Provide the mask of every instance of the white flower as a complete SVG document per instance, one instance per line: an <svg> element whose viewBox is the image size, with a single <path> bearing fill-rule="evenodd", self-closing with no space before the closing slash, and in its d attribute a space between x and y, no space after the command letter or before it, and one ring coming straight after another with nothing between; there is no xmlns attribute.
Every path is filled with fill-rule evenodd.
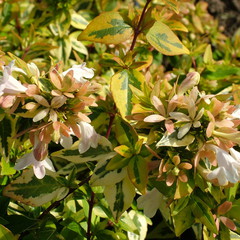
<svg viewBox="0 0 240 240"><path fill-rule="evenodd" d="M22 158L18 159L16 165L13 167L17 170L21 170L26 168L31 165L33 166L33 170L35 175L38 179L42 179L45 175L46 171L45 168L49 169L51 171L55 172L55 170L52 163L50 159L46 157L45 159L41 161L37 161L34 155L33 150L32 152L25 154Z"/></svg>
<svg viewBox="0 0 240 240"><path fill-rule="evenodd" d="M210 180L217 179L219 184L223 186L228 184L228 182L235 183L237 183L240 179L240 153L236 151L236 150L232 148L229 150L230 154L226 151L212 144L208 146L209 149L214 151L216 155L216 158L219 166L206 176Z"/></svg>
<svg viewBox="0 0 240 240"><path fill-rule="evenodd" d="M93 126L88 123L81 121L79 124L80 131L81 135L81 140L79 146L79 150L80 154L86 152L90 147L95 148L98 146L99 136L94 129Z"/></svg>
<svg viewBox="0 0 240 240"><path fill-rule="evenodd" d="M77 126L81 136L79 146L79 150L80 154L81 154L87 151L90 147L95 148L98 146L99 136L99 134L97 134L92 125L83 121L81 121ZM70 127L70 133L69 131L70 136L68 137L65 136L61 134L60 137L60 143L63 147L67 149L71 148L72 144L73 144L73 140L71 135L75 135L73 130Z"/></svg>
<svg viewBox="0 0 240 240"><path fill-rule="evenodd" d="M45 168L49 169L51 171L55 172L55 170L51 161L47 156L45 156L45 152L47 151L47 145L45 144L42 145L42 141L41 143L36 135L35 134L33 151L24 155L22 158L18 159L16 165L13 167L17 170L21 170L27 168L27 167L32 165L33 166L33 170L35 175L38 179L42 179L45 175L46 171ZM41 160L37 160L36 158L41 156L43 153L45 157L43 159Z"/></svg>
<svg viewBox="0 0 240 240"><path fill-rule="evenodd" d="M20 82L11 75L13 71L16 71L26 74L23 70L14 66L14 61L12 61L9 65L4 67L3 74L3 75L0 79L0 96L4 94L4 93L11 94L17 94L21 93L26 92L27 88L23 86Z"/></svg>
<svg viewBox="0 0 240 240"><path fill-rule="evenodd" d="M94 76L94 72L92 68L88 68L86 67L86 63L83 63L79 65L73 65L72 68L69 69L63 72L62 75L65 76L68 72L72 70L73 72L73 76L76 81L79 82L83 83L87 81L85 78L89 79L93 77Z"/></svg>

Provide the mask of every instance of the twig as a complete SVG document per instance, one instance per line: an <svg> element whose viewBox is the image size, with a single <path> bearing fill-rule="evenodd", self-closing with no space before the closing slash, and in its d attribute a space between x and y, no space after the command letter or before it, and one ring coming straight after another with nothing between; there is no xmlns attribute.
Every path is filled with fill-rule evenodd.
<svg viewBox="0 0 240 240"><path fill-rule="evenodd" d="M87 229L87 240L91 240L92 236L91 229L91 224L92 212L94 204L94 193L92 190L91 195L91 199L89 201L89 210L88 214Z"/></svg>
<svg viewBox="0 0 240 240"><path fill-rule="evenodd" d="M38 219L42 219L53 209L59 206L61 202L62 201L66 198L72 193L76 190L81 186L88 182L90 180L91 176L89 176L78 184L78 188L71 188L68 193L63 199L59 200L56 201L51 204L48 208L44 210L42 214L38 217Z"/></svg>
<svg viewBox="0 0 240 240"><path fill-rule="evenodd" d="M138 36L141 32L140 28L141 26L142 20L143 22L144 15L148 6L148 5L151 1L152 0L147 0L147 1L144 7L142 12L137 26L135 30L134 31L134 35L133 39L130 49L131 52L133 50Z"/></svg>
<svg viewBox="0 0 240 240"><path fill-rule="evenodd" d="M110 118L108 127L106 135L107 140L108 139L110 135L113 123L115 117L115 113L110 113L109 116L110 114Z"/></svg>

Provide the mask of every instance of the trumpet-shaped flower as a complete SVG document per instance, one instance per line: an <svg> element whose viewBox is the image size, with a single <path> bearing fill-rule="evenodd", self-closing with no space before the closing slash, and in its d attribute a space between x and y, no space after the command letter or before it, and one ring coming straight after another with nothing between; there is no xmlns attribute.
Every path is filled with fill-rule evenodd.
<svg viewBox="0 0 240 240"><path fill-rule="evenodd" d="M46 172L45 168L49 169L51 171L55 171L55 170L51 161L48 157L47 157L41 161L36 160L36 159L34 156L33 150L32 152L26 154L21 158L19 159L14 167L17 170L21 170L27 168L27 167L32 165L33 166L33 170L35 175L38 179L42 179L45 175Z"/></svg>
<svg viewBox="0 0 240 240"><path fill-rule="evenodd" d="M212 144L208 146L209 149L215 152L217 161L219 166L206 176L210 180L217 179L219 184L223 186L228 184L228 182L233 183L237 183L240 179L240 153L234 149L230 147L230 154L226 151Z"/></svg>
<svg viewBox="0 0 240 240"><path fill-rule="evenodd" d="M3 75L0 79L0 96L4 94L4 93L9 94L13 94L15 95L21 93L26 92L27 88L24 86L16 79L11 75L13 71L16 71L21 72L24 74L26 73L21 69L14 66L14 61L12 61L9 65L4 67L3 74Z"/></svg>
<svg viewBox="0 0 240 240"><path fill-rule="evenodd" d="M94 76L94 72L92 68L88 68L86 67L86 63L83 63L79 65L73 65L72 68L69 69L63 72L62 75L65 76L68 72L72 70L73 72L73 76L76 81L79 82L83 83L87 81L85 78L89 79L93 77Z"/></svg>
<svg viewBox="0 0 240 240"><path fill-rule="evenodd" d="M18 159L16 165L13 167L17 170L21 170L27 168L27 167L32 165L33 166L33 170L35 175L38 179L42 179L45 175L46 171L45 168L49 169L50 171L54 171L55 173L55 170L51 161L46 155L47 155L47 148L46 150L47 145L45 144L43 144L39 141L37 136L35 134L34 143L34 147L32 152L25 154L22 158Z"/></svg>

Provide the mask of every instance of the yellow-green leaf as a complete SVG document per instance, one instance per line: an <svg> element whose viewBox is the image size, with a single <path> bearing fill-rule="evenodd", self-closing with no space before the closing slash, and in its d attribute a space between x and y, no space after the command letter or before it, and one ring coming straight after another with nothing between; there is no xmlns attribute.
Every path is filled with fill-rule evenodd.
<svg viewBox="0 0 240 240"><path fill-rule="evenodd" d="M128 209L132 203L133 199L135 195L135 188L132 184L128 177L125 177L123 180L115 184L110 185L106 186L104 190L104 194L109 205L113 215L115 219L118 219L124 211Z"/></svg>
<svg viewBox="0 0 240 240"><path fill-rule="evenodd" d="M163 0L167 6L178 14L179 14L179 4L178 0Z"/></svg>
<svg viewBox="0 0 240 240"><path fill-rule="evenodd" d="M166 20L168 21L164 21L164 22L170 29L174 31L175 30L177 31L188 32L187 26L186 28L185 25L178 21L174 20Z"/></svg>
<svg viewBox="0 0 240 240"><path fill-rule="evenodd" d="M3 189L3 195L28 205L35 206L40 206L54 199L58 200L64 197L68 192L68 188L64 187L57 179L58 175L55 173L47 170L44 179L37 179L34 174L32 168L31 170L27 170L23 172L23 174L14 180L8 185Z"/></svg>
<svg viewBox="0 0 240 240"><path fill-rule="evenodd" d="M0 223L0 239L3 240L16 240L16 239L11 231L2 225Z"/></svg>
<svg viewBox="0 0 240 240"><path fill-rule="evenodd" d="M148 171L147 160L141 156L139 155L135 155L130 161L128 165L128 175L131 181L139 191L143 194L147 193L146 192L146 188L148 179Z"/></svg>
<svg viewBox="0 0 240 240"><path fill-rule="evenodd" d="M79 14L81 13L76 13L75 10L72 14L71 12L71 24L74 28L83 30L83 29L87 28L86 27L89 23L84 17Z"/></svg>
<svg viewBox="0 0 240 240"><path fill-rule="evenodd" d="M156 21L146 34L146 37L149 43L160 52L163 54L173 56L171 55L189 54L189 50L185 47L174 32L165 24L160 21Z"/></svg>
<svg viewBox="0 0 240 240"><path fill-rule="evenodd" d="M131 26L124 22L124 20L120 13L116 12L105 12L103 13L92 20L84 31L79 35L78 40L84 40L108 44L118 44L130 38L133 33Z"/></svg>
<svg viewBox="0 0 240 240"><path fill-rule="evenodd" d="M125 118L125 116L130 115L133 107L132 100L133 95L130 86L132 85L138 89L142 90L141 89L143 86L145 79L142 73L141 73L136 70L126 70L126 69L117 73L112 77L110 86L113 97L117 107L122 117Z"/></svg>
<svg viewBox="0 0 240 240"><path fill-rule="evenodd" d="M114 150L115 151L119 154L124 157L129 158L132 156L132 152L130 148L128 146L124 145L122 145L115 147Z"/></svg>
<svg viewBox="0 0 240 240"><path fill-rule="evenodd" d="M205 51L204 54L203 59L204 63L208 64L212 64L214 62L212 52L211 46L209 43L208 46L207 46Z"/></svg>

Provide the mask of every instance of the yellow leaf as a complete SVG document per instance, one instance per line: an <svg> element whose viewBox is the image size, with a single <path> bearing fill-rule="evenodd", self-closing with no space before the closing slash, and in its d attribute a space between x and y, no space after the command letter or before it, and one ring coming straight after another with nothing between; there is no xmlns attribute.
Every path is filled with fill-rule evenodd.
<svg viewBox="0 0 240 240"><path fill-rule="evenodd" d="M105 12L93 19L84 31L79 35L78 40L84 40L108 44L118 44L128 39L132 36L133 32L131 26L124 22L124 20L120 13L116 12Z"/></svg>
<svg viewBox="0 0 240 240"><path fill-rule="evenodd" d="M188 32L187 26L186 28L185 25L178 21L174 20L168 20L163 22L172 30L180 31L184 32Z"/></svg>
<svg viewBox="0 0 240 240"><path fill-rule="evenodd" d="M160 52L163 54L173 56L171 55L189 54L189 50L185 47L174 32L165 24L160 21L156 21L147 33L146 37L149 43Z"/></svg>
<svg viewBox="0 0 240 240"><path fill-rule="evenodd" d="M179 2L176 0L163 0L167 6L178 14L179 14Z"/></svg>

